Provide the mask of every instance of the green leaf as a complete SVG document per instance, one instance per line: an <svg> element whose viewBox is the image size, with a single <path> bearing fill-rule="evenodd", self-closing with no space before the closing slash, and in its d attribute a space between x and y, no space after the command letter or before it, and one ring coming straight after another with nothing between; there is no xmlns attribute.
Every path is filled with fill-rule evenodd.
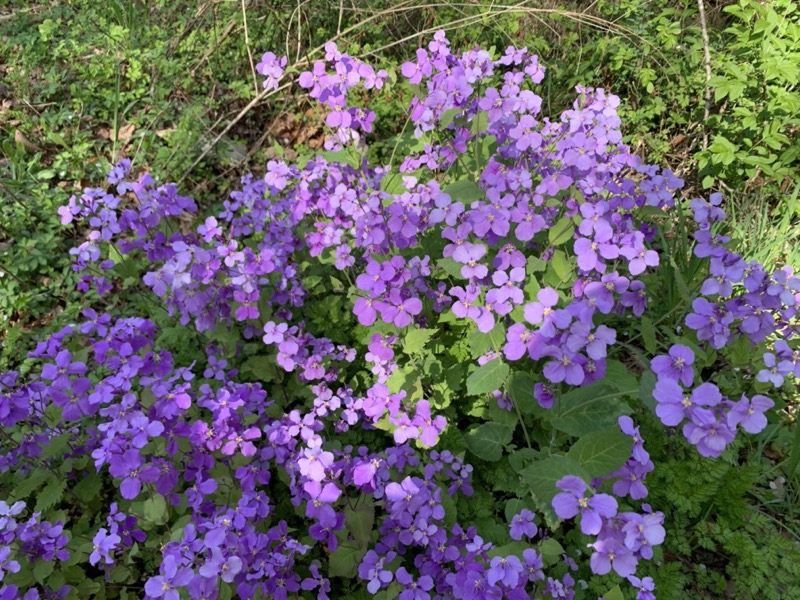
<svg viewBox="0 0 800 600"><path fill-rule="evenodd" d="M446 110L439 119L439 123L442 128L447 128L454 120L460 113L464 112L464 108L454 108Z"/></svg>
<svg viewBox="0 0 800 600"><path fill-rule="evenodd" d="M408 355L420 353L426 346L430 340L430 338L438 332L438 329L415 329L408 332L405 336L403 343L403 352Z"/></svg>
<svg viewBox="0 0 800 600"><path fill-rule="evenodd" d="M657 380L655 374L650 371L647 371L642 374L640 385L640 390L639 397L643 405L655 412L657 404L654 398L653 393Z"/></svg>
<svg viewBox="0 0 800 600"><path fill-rule="evenodd" d="M467 379L467 392L471 395L478 395L495 391L501 389L509 373L510 369L507 364L496 358L481 366L472 373Z"/></svg>
<svg viewBox="0 0 800 600"><path fill-rule="evenodd" d="M345 541L340 543L336 551L331 554L329 558L329 562L328 577L339 577L352 578L356 577L358 565L366 552L366 548L362 548L352 541Z"/></svg>
<svg viewBox="0 0 800 600"><path fill-rule="evenodd" d="M449 257L445 258L437 260L437 266L443 270L452 277L459 279L463 279L461 272L462 265L458 263L453 259Z"/></svg>
<svg viewBox="0 0 800 600"><path fill-rule="evenodd" d="M345 522L347 530L364 550L369 546L375 517L375 505L362 498L354 509L347 507L345 509Z"/></svg>
<svg viewBox="0 0 800 600"><path fill-rule="evenodd" d="M159 494L144 501L143 506L144 519L152 524L163 524L167 522L168 518L168 508L164 497Z"/></svg>
<svg viewBox="0 0 800 600"><path fill-rule="evenodd" d="M618 584L602 595L604 600L625 600L622 592Z"/></svg>
<svg viewBox="0 0 800 600"><path fill-rule="evenodd" d="M492 462L498 461L502 457L503 447L511 441L513 434L512 428L506 425L492 422L487 422L471 430L466 434L465 438L467 446L472 453L484 460Z"/></svg>
<svg viewBox="0 0 800 600"><path fill-rule="evenodd" d="M610 359L607 361L606 372L602 380L602 382L624 395L636 396L639 388L639 381L635 375L622 363L616 360Z"/></svg>
<svg viewBox="0 0 800 600"><path fill-rule="evenodd" d="M51 475L44 469L37 469L20 482L11 494L12 499L17 500L21 500L25 498L35 489L41 484L45 482Z"/></svg>
<svg viewBox="0 0 800 600"><path fill-rule="evenodd" d="M657 344L656 331L652 320L646 316L643 316L640 321L641 331L644 346L648 353L653 354L657 353Z"/></svg>
<svg viewBox="0 0 800 600"><path fill-rule="evenodd" d="M485 192L479 185L472 181L468 180L458 180L444 187L442 191L449 195L454 202L459 201L466 205L472 202L485 198Z"/></svg>
<svg viewBox="0 0 800 600"><path fill-rule="evenodd" d="M561 561L561 558L564 553L564 549L559 542L554 539L550 538L536 544L536 548L542 556L545 566L551 566Z"/></svg>
<svg viewBox="0 0 800 600"><path fill-rule="evenodd" d="M46 583L53 571L55 563L52 561L46 561L39 559L34 564L33 569L33 573L35 580L41 584Z"/></svg>
<svg viewBox="0 0 800 600"><path fill-rule="evenodd" d="M560 250L556 250L550 260L553 271L558 280L553 287L560 287L565 282L570 281L573 275L574 267L564 252Z"/></svg>
<svg viewBox="0 0 800 600"><path fill-rule="evenodd" d="M64 479L59 479L57 480L53 480L45 486L37 496L37 500L34 510L36 512L43 512L55 505L62 497L67 485L67 481Z"/></svg>
<svg viewBox="0 0 800 600"><path fill-rule="evenodd" d="M579 437L595 431L606 429L616 422L618 417L630 412L629 406L619 400L620 393L611 389L605 382L601 381L585 387L576 389L562 396L556 403L554 410L555 416L550 423L558 430L573 436Z"/></svg>
<svg viewBox="0 0 800 600"><path fill-rule="evenodd" d="M564 244L572 239L575 228L572 218L568 217L563 217L548 230L548 239L551 245L556 246Z"/></svg>
<svg viewBox="0 0 800 600"><path fill-rule="evenodd" d="M557 455L533 463L521 471L520 475L528 486L531 492L536 505L550 528L555 529L560 522L551 505L552 498L560 491L555 487L556 482L568 475L574 475L582 478L588 485L591 478L580 465L569 457Z"/></svg>
<svg viewBox="0 0 800 600"><path fill-rule="evenodd" d="M572 459L582 466L592 478L599 478L608 475L623 466L630 456L633 446L633 441L631 437L624 434L617 427L604 431L592 432L580 438L572 447L567 454L568 458Z"/></svg>
<svg viewBox="0 0 800 600"><path fill-rule="evenodd" d="M526 372L514 372L511 377L507 387L508 392L512 400L522 413L526 414L530 414L534 412L538 406L533 394L535 382L534 378Z"/></svg>

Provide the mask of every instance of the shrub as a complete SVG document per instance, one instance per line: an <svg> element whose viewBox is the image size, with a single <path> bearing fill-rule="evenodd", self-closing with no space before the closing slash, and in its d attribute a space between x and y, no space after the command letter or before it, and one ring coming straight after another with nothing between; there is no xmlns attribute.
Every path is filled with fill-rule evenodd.
<svg viewBox="0 0 800 600"><path fill-rule="evenodd" d="M58 210L63 224L86 226L85 241L73 250L80 290L105 296L136 268L155 298L152 313L130 315L126 305L84 311L83 319L40 343L30 357L42 364L28 379L10 371L2 376L3 484L12 490L0 507L4 594L50 592L66 596L127 597L144 589L145 598L258 597L507 598L587 596L653 598L654 580L636 569L663 558L664 514L647 504L646 477L654 468L637 422L656 417L703 456L736 459L738 430L755 435L780 417L764 392L799 374L795 335L799 281L788 268L771 272L727 249L720 198L691 200L692 221L672 195L683 183L669 171L642 164L621 141L616 96L580 87L574 105L555 120L542 116L537 87L545 75L534 54L511 47L499 59L479 47L455 56L442 32L399 69L416 93L408 114L414 130L398 135L399 167L371 165L366 143L376 115L367 107L348 104L348 91L358 84L370 91L392 86L392 76L340 52L334 43L298 84L328 108L326 151L293 164L271 160L264 178L246 176L219 213L189 227L199 208L173 184L158 186L148 174L132 179L128 160L114 166L105 189L89 189ZM267 52L257 68L275 90L287 61Z"/></svg>

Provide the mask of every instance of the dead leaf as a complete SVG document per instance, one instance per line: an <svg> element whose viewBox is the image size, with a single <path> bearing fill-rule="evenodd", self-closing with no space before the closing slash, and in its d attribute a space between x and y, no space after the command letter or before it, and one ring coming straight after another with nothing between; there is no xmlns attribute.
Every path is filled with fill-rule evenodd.
<svg viewBox="0 0 800 600"><path fill-rule="evenodd" d="M135 125L129 124L119 128L117 140L124 144L128 142L131 138L135 130Z"/></svg>
<svg viewBox="0 0 800 600"><path fill-rule="evenodd" d="M42 152L41 148L27 139L23 133L17 128L14 135L15 142L21 144L27 151L32 152Z"/></svg>

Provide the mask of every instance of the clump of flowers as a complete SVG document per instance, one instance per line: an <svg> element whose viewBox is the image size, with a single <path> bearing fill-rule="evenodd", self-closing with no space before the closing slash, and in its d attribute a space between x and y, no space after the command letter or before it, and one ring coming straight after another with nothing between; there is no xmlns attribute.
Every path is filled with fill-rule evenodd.
<svg viewBox="0 0 800 600"><path fill-rule="evenodd" d="M642 600L653 598L653 579L636 577L636 569L664 539L663 514L646 505L621 511L618 499L636 503L649 495L643 481L653 467L629 408L612 405L609 435L630 448L618 462L597 473L564 472L544 490L530 488L529 469L553 449L536 446L525 427L533 421L574 438L581 436L551 408L567 402L569 391L607 382L625 318L642 316L650 303L647 278L662 261L655 228L645 215L670 210L682 181L671 172L642 164L621 141L618 97L580 86L573 106L555 119L543 115L537 88L545 73L535 54L511 47L498 59L479 47L457 55L441 31L400 72L417 91L408 112L419 145L395 167L370 165L364 150L376 113L348 103L351 89L381 90L389 76L327 44L324 59L299 75L299 85L329 110L327 152L293 164L271 159L263 177L247 176L216 215L201 215L197 203L145 174L134 180L129 160L117 164L107 180L111 190L88 190L58 211L65 226L77 221L90 229L73 253L82 288L107 297L114 285L116 261L140 261L145 270L141 279L168 315L159 319L84 310L83 320L42 341L31 355L40 365L28 378L12 372L0 375L0 424L16 432L21 443L3 446L0 471L13 474L31 472L58 439L71 481L90 477L113 503L93 523L83 554L90 565L106 574L144 547L157 554L157 570L142 574L145 598L214 598L220 588L240 598L338 597L343 580L357 578L371 595L382 591L402 599L573 597L578 565L565 551L561 562L544 551L574 517L591 550L588 571L627 578ZM800 280L786 269L771 273L731 252L711 226L725 216L714 199L692 201L697 227L694 254L709 261L710 277L685 320L699 343L718 350L740 336L758 345L775 336L793 338ZM694 350L678 343L654 359L656 414L668 428L684 423L683 434L704 456L719 456L741 430L761 432L773 402L761 393L730 401L713 382L701 382ZM25 506L0 503L0 576L19 572L19 557L62 562L69 558L66 520L50 523L35 512L25 526L15 520ZM476 491L474 460L502 460L520 481L499 491L530 507L512 512L507 527L485 528L461 521L462 515L483 513L490 492ZM779 339L757 380L778 385L798 368L798 352ZM266 88L277 89L289 62L268 52L258 66ZM196 342L194 362L179 361L180 350ZM193 229L170 226L177 217L198 221ZM443 380L472 405L437 386ZM520 394L514 375L531 378ZM4 584L0 594L17 594L16 583Z"/></svg>

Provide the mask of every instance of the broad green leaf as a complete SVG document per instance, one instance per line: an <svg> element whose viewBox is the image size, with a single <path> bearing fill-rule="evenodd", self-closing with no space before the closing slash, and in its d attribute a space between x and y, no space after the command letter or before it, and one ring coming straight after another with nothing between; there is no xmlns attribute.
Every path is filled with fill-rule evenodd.
<svg viewBox="0 0 800 600"><path fill-rule="evenodd" d="M554 287L561 287L566 281L571 281L574 271L574 267L564 252L560 250L556 250L551 258L550 263L552 265L553 271L558 281L556 282Z"/></svg>
<svg viewBox="0 0 800 600"><path fill-rule="evenodd" d="M552 538L543 540L536 545L536 548L542 556L545 566L551 566L561 561L561 558L564 553L564 549L559 542Z"/></svg>
<svg viewBox="0 0 800 600"><path fill-rule="evenodd" d="M602 381L588 386L576 389L564 395L557 400L553 410L555 415L550 424L558 430L573 436L579 437L594 431L598 431L609 428L616 422L618 417L631 411L629 407L618 398L621 394Z"/></svg>
<svg viewBox="0 0 800 600"><path fill-rule="evenodd" d="M524 469L520 474L530 490L537 507L551 529L555 529L560 522L551 505L552 498L560 491L555 487L556 482L568 475L574 475L582 478L586 483L590 483L590 477L580 465L568 457L557 455L533 463Z"/></svg>
<svg viewBox="0 0 800 600"><path fill-rule="evenodd" d="M457 279L463 279L461 272L462 265L458 263L453 259L449 257L445 258L437 260L437 266L443 270L449 275Z"/></svg>
<svg viewBox="0 0 800 600"><path fill-rule="evenodd" d="M474 136L485 131L488 127L489 120L488 116L488 112L480 112L473 118L470 129Z"/></svg>
<svg viewBox="0 0 800 600"><path fill-rule="evenodd" d="M558 246L566 243L572 239L575 228L573 221L570 217L563 217L548 230L548 239L551 245Z"/></svg>
<svg viewBox="0 0 800 600"><path fill-rule="evenodd" d="M328 577L339 577L352 578L356 577L358 565L366 552L366 548L359 547L354 541L345 541L340 543L336 551L329 556L329 564Z"/></svg>
<svg viewBox="0 0 800 600"><path fill-rule="evenodd" d="M602 596L604 600L626 600L618 584L614 586L614 587L610 589Z"/></svg>
<svg viewBox="0 0 800 600"><path fill-rule="evenodd" d="M467 392L471 395L479 395L501 389L510 371L509 366L497 358L479 367L467 378Z"/></svg>
<svg viewBox="0 0 800 600"><path fill-rule="evenodd" d="M567 454L568 458L572 459L581 465L592 478L599 478L608 475L623 466L630 456L633 446L633 441L631 437L624 434L617 428L612 428L605 431L592 432L582 437L572 446Z"/></svg>
<svg viewBox="0 0 800 600"><path fill-rule="evenodd" d="M63 479L56 479L49 482L39 493L36 498L35 512L43 512L50 508L60 501L67 486L67 480Z"/></svg>
<svg viewBox="0 0 800 600"><path fill-rule="evenodd" d="M498 322L492 330L487 333L475 332L469 335L468 339L470 345L472 358L476 359L491 350L499 351L503 347L505 340L505 326L502 322Z"/></svg>
<svg viewBox="0 0 800 600"><path fill-rule="evenodd" d="M518 541L514 541L492 549L487 552L489 559L499 556L502 557L513 555L521 558L523 552L531 547L530 542L523 540Z"/></svg>
<svg viewBox="0 0 800 600"><path fill-rule="evenodd" d="M656 331L652 320L646 316L643 316L640 320L641 333L644 345L648 353L652 354L656 354L657 350L657 344Z"/></svg>
<svg viewBox="0 0 800 600"><path fill-rule="evenodd" d="M638 393L639 385L639 380L624 364L616 360L611 359L607 360L606 373L601 381L622 394L634 396Z"/></svg>
<svg viewBox="0 0 800 600"><path fill-rule="evenodd" d="M503 447L511 441L513 434L512 428L506 425L492 422L487 422L471 430L466 434L465 438L467 446L471 452L481 459L492 462L498 461L502 457Z"/></svg>
<svg viewBox="0 0 800 600"><path fill-rule="evenodd" d="M347 531L352 534L353 538L364 548L368 547L371 540L371 536L375 517L375 505L362 498L353 510L347 506L345 509L345 522Z"/></svg>
<svg viewBox="0 0 800 600"><path fill-rule="evenodd" d="M53 572L55 563L51 560L47 561L40 559L33 564L33 573L34 577L39 584L47 583L49 578Z"/></svg>
<svg viewBox="0 0 800 600"><path fill-rule="evenodd" d="M437 333L439 329L413 329L406 334L403 343L403 352L410 355L419 353L423 350L429 342L431 337Z"/></svg>
<svg viewBox="0 0 800 600"><path fill-rule="evenodd" d="M442 128L447 128L454 120L460 113L464 112L464 108L452 108L447 110L443 113L439 119L439 123Z"/></svg>
<svg viewBox="0 0 800 600"><path fill-rule="evenodd" d="M143 511L145 520L153 524L164 524L168 519L168 509L167 504L163 496L156 494L155 496L144 501L143 506Z"/></svg>
<svg viewBox="0 0 800 600"><path fill-rule="evenodd" d="M534 390L535 380L528 372L513 372L507 385L507 390L512 400L522 413L527 414L539 413L543 410L534 397Z"/></svg>
<svg viewBox="0 0 800 600"><path fill-rule="evenodd" d="M656 376L651 371L647 371L642 374L641 380L639 397L643 405L655 412L656 406L657 404L653 396L653 391L656 384Z"/></svg>
<svg viewBox="0 0 800 600"><path fill-rule="evenodd" d="M450 196L453 202L461 202L467 205L475 201L485 198L485 192L479 185L472 181L468 180L459 180L444 187L442 191Z"/></svg>

